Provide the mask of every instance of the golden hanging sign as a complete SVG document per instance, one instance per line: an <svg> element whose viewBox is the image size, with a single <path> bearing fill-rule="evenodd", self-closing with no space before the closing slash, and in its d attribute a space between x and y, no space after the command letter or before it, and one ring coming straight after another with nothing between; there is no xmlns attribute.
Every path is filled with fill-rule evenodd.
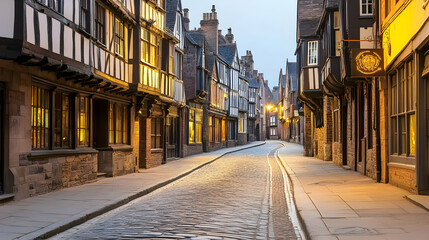
<svg viewBox="0 0 429 240"><path fill-rule="evenodd" d="M385 75L382 54L382 49L351 49L351 73L352 77L362 77L381 76Z"/></svg>

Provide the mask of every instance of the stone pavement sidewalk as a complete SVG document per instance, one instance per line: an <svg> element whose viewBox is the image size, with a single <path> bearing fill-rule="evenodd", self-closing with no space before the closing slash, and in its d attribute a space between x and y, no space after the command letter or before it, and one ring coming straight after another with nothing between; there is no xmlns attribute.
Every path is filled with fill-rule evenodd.
<svg viewBox="0 0 429 240"><path fill-rule="evenodd" d="M429 206L429 196L412 196L409 192L388 184L377 183L372 179L364 176L357 172L346 170L331 163L308 157L303 157L301 145L285 143L285 148L280 150L279 155L289 174L293 184L295 200L300 216L303 221L308 234L311 239L387 239L391 240L398 239L414 240L419 239L429 239L429 212L423 206ZM418 201L422 206L418 206L409 200Z"/></svg>
<svg viewBox="0 0 429 240"><path fill-rule="evenodd" d="M231 148L227 148L212 152L195 155L180 159L158 167L141 171L138 173L112 178L105 178L93 183L61 190L0 206L0 240L15 239L25 239L44 238L48 237L82 223L90 219L127 203L137 198L168 184L225 155L226 154L257 146L263 145L265 142L255 142L250 144Z"/></svg>

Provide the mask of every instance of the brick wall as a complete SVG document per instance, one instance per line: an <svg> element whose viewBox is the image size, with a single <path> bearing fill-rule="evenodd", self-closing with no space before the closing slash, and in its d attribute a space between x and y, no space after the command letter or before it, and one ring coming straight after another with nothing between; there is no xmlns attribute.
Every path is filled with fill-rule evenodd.
<svg viewBox="0 0 429 240"><path fill-rule="evenodd" d="M316 128L314 131L314 138L313 143L314 153L314 157L319 158L317 159L325 160L325 144L326 142L325 127L321 127L323 128Z"/></svg>
<svg viewBox="0 0 429 240"><path fill-rule="evenodd" d="M354 110L354 101L350 99L352 99L351 92L346 93L347 100L347 142L347 164L351 169L356 170L355 167L355 133L353 132L354 126L355 111Z"/></svg>
<svg viewBox="0 0 429 240"><path fill-rule="evenodd" d="M332 123L333 125L332 116L332 108L331 104L332 100L332 97L324 96L323 103L323 110L324 128L324 132L322 137L324 141L323 150L323 160L326 161L331 161L332 159L332 150L333 132L333 128Z"/></svg>
<svg viewBox="0 0 429 240"><path fill-rule="evenodd" d="M312 138L312 116L311 111L305 104L304 106L304 137L303 141L304 149L304 155L307 156L313 156L313 150L312 145L313 147Z"/></svg>
<svg viewBox="0 0 429 240"><path fill-rule="evenodd" d="M399 168L391 166L389 166L389 181L392 185L400 187L409 191L413 193L417 193L416 182L416 177L415 179L416 174L414 170Z"/></svg>
<svg viewBox="0 0 429 240"><path fill-rule="evenodd" d="M238 145L243 145L247 144L247 133L238 133L238 137L237 142Z"/></svg>
<svg viewBox="0 0 429 240"><path fill-rule="evenodd" d="M140 132L139 155L139 168L150 168L155 167L161 165L164 157L164 149L151 149L151 118L141 117L139 123L140 127L139 132Z"/></svg>
<svg viewBox="0 0 429 240"><path fill-rule="evenodd" d="M93 181L97 178L97 153L90 154L74 155L67 156L25 160L21 159L20 167L14 167L10 169L14 176L14 186L15 200L19 200L30 197L69 187L80 185Z"/></svg>
<svg viewBox="0 0 429 240"><path fill-rule="evenodd" d="M184 157L201 153L203 153L203 148L202 144L196 144L192 145L184 144L183 149L183 155Z"/></svg>

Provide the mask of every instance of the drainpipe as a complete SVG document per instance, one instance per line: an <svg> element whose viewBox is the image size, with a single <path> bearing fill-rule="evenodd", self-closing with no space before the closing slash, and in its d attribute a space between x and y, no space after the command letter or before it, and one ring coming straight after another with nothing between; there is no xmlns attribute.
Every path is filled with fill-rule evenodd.
<svg viewBox="0 0 429 240"><path fill-rule="evenodd" d="M376 97L375 109L376 133L376 180L378 183L381 182L381 173L382 169L381 162L381 153L380 124L381 126L380 119L380 99L379 84L380 78L375 78L375 92L376 90L375 99ZM374 39L378 40L378 37L379 24L378 19L379 21L379 17L378 10L379 12L378 4L379 0L375 0L375 2L374 7L375 5L374 14L375 28L376 38ZM378 48L378 41L376 43Z"/></svg>

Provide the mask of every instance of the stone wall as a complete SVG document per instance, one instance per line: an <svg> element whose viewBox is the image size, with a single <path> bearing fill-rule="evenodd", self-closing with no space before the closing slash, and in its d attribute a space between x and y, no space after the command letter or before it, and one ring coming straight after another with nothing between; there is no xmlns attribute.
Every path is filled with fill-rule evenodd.
<svg viewBox="0 0 429 240"><path fill-rule="evenodd" d="M227 142L213 143L214 142L210 143L209 144L208 148L209 152L218 150L223 148L227 148Z"/></svg>
<svg viewBox="0 0 429 240"><path fill-rule="evenodd" d="M322 128L315 128L314 133L313 147L314 149L314 157L319 158L317 159L325 160L325 149L326 145L325 144L326 142L325 127L320 127Z"/></svg>
<svg viewBox="0 0 429 240"><path fill-rule="evenodd" d="M389 168L389 183L393 185L407 190L413 193L417 193L416 182L416 177L415 179L416 174L414 170L407 169L394 167L395 166L390 165Z"/></svg>
<svg viewBox="0 0 429 240"><path fill-rule="evenodd" d="M191 144L193 145L184 144L183 149L183 155L184 157L201 153L203 153L203 148L202 144Z"/></svg>
<svg viewBox="0 0 429 240"><path fill-rule="evenodd" d="M122 148L123 149L116 147L105 150L100 150L98 157L98 172L106 172L110 176L114 176L112 177L133 173L138 171L138 164L137 159L130 147L126 147Z"/></svg>
<svg viewBox="0 0 429 240"><path fill-rule="evenodd" d="M14 176L14 185L15 200L19 200L41 194L47 193L52 191L83 184L96 180L97 176L97 153L92 153L90 154L85 154L53 157L45 158L47 157L26 160L22 159L19 167L14 167L10 169Z"/></svg>
<svg viewBox="0 0 429 240"><path fill-rule="evenodd" d="M325 135L320 137L322 137L324 141L323 150L324 151L322 160L327 161L331 161L332 159L332 148L333 134L332 107L331 105L332 101L332 97L324 96L323 103L323 114L324 126L323 135Z"/></svg>
<svg viewBox="0 0 429 240"><path fill-rule="evenodd" d="M304 137L303 141L304 149L304 156L309 156L309 157L313 156L313 152L312 131L312 114L310 109L305 105L304 108L304 123L303 121L304 126L303 131L304 129Z"/></svg>
<svg viewBox="0 0 429 240"><path fill-rule="evenodd" d="M238 137L237 144L239 145L243 145L247 144L247 133L238 133Z"/></svg>
<svg viewBox="0 0 429 240"><path fill-rule="evenodd" d="M333 164L337 165L338 166L343 166L342 157L342 146L341 142L333 142L332 145L332 158Z"/></svg>

